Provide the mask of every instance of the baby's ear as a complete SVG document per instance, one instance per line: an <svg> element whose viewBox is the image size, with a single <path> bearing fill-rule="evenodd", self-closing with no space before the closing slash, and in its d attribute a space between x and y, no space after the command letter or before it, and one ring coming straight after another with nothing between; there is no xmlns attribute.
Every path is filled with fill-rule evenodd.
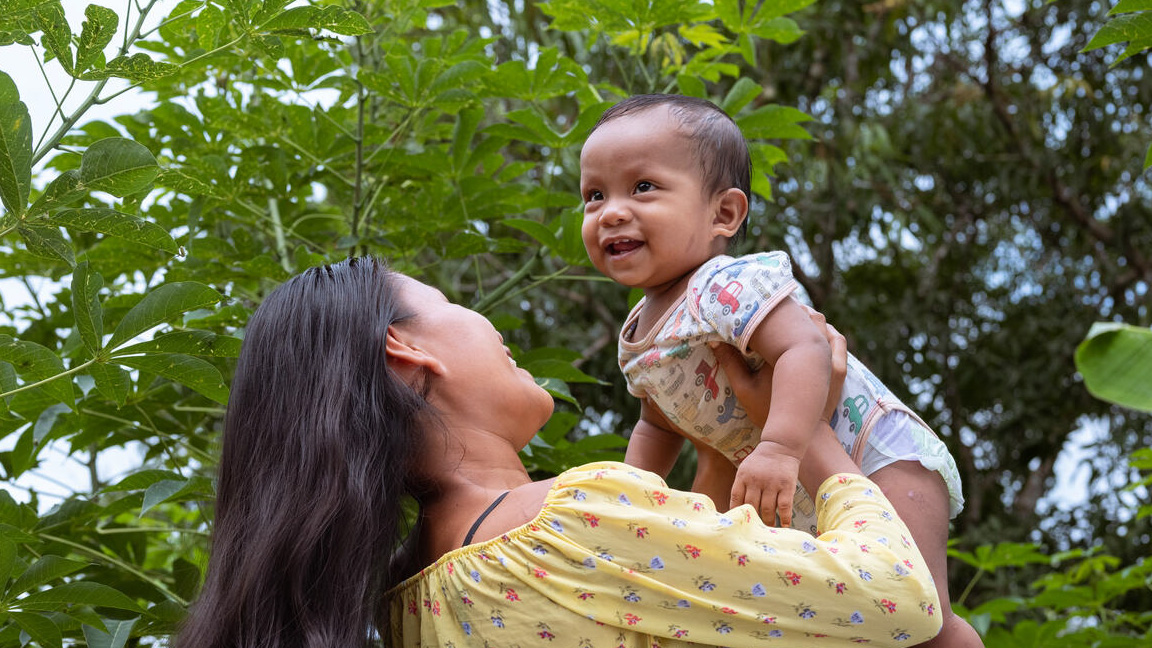
<svg viewBox="0 0 1152 648"><path fill-rule="evenodd" d="M741 190L737 188L729 188L718 193L714 200L713 233L730 238L735 236L747 215L749 205L747 195Z"/></svg>

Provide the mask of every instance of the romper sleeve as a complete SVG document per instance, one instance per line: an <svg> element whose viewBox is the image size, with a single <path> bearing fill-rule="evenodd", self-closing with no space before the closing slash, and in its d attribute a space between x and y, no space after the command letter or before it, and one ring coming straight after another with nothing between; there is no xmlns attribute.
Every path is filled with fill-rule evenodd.
<svg viewBox="0 0 1152 648"><path fill-rule="evenodd" d="M705 328L713 331L725 341L747 353L752 334L772 309L796 290L798 284L793 277L788 255L780 250L735 258L726 256L716 257L703 266L693 277L688 288L689 311Z"/></svg>
<svg viewBox="0 0 1152 648"><path fill-rule="evenodd" d="M658 476L617 463L599 463L564 473L555 485L542 525L554 552L550 573L536 582L552 601L599 622L633 631L711 645L752 645L751 639L809 640L816 636L882 645L911 645L931 638L940 630L939 601L928 570L909 533L877 486L860 475L837 475L824 482L817 495L819 525L826 531L815 538L805 532L767 527L748 504L720 514L707 497L668 488Z"/></svg>

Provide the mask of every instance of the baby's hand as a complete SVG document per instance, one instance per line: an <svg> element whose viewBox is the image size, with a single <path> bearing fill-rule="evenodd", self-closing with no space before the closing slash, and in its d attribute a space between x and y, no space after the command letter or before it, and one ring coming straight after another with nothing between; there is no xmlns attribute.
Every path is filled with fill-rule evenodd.
<svg viewBox="0 0 1152 648"><path fill-rule="evenodd" d="M777 515L783 527L791 526L794 495L797 481L800 459L786 452L783 446L772 442L765 441L758 444L756 448L738 467L731 493L731 507L747 503L756 508L765 524L774 527Z"/></svg>

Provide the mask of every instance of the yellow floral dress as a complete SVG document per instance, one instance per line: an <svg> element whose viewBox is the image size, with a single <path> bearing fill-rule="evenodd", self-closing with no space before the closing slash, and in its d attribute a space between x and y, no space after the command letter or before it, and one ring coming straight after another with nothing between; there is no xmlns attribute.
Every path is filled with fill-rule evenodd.
<svg viewBox="0 0 1152 648"><path fill-rule="evenodd" d="M414 648L550 646L580 648L686 647L699 645L762 646L912 645L933 637L939 630L938 598L928 571L907 530L877 486L863 476L837 475L824 482L817 495L820 535L765 526L749 505L720 514L707 497L668 488L657 475L611 461L580 466L557 477L537 518L499 537L453 551L390 591L393 645Z"/></svg>

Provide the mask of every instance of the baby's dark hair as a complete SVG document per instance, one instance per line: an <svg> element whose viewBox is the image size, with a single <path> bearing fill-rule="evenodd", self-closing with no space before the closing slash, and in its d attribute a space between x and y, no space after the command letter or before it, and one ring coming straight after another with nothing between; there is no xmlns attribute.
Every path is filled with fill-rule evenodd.
<svg viewBox="0 0 1152 648"><path fill-rule="evenodd" d="M589 136L602 125L621 117L660 106L667 106L669 113L679 121L684 133L692 143L702 170L704 188L711 193L734 187L742 191L751 202L751 159L747 144L738 126L728 114L708 100L673 94L646 94L629 97L609 108L594 125ZM745 218L732 242L741 241L748 227Z"/></svg>

